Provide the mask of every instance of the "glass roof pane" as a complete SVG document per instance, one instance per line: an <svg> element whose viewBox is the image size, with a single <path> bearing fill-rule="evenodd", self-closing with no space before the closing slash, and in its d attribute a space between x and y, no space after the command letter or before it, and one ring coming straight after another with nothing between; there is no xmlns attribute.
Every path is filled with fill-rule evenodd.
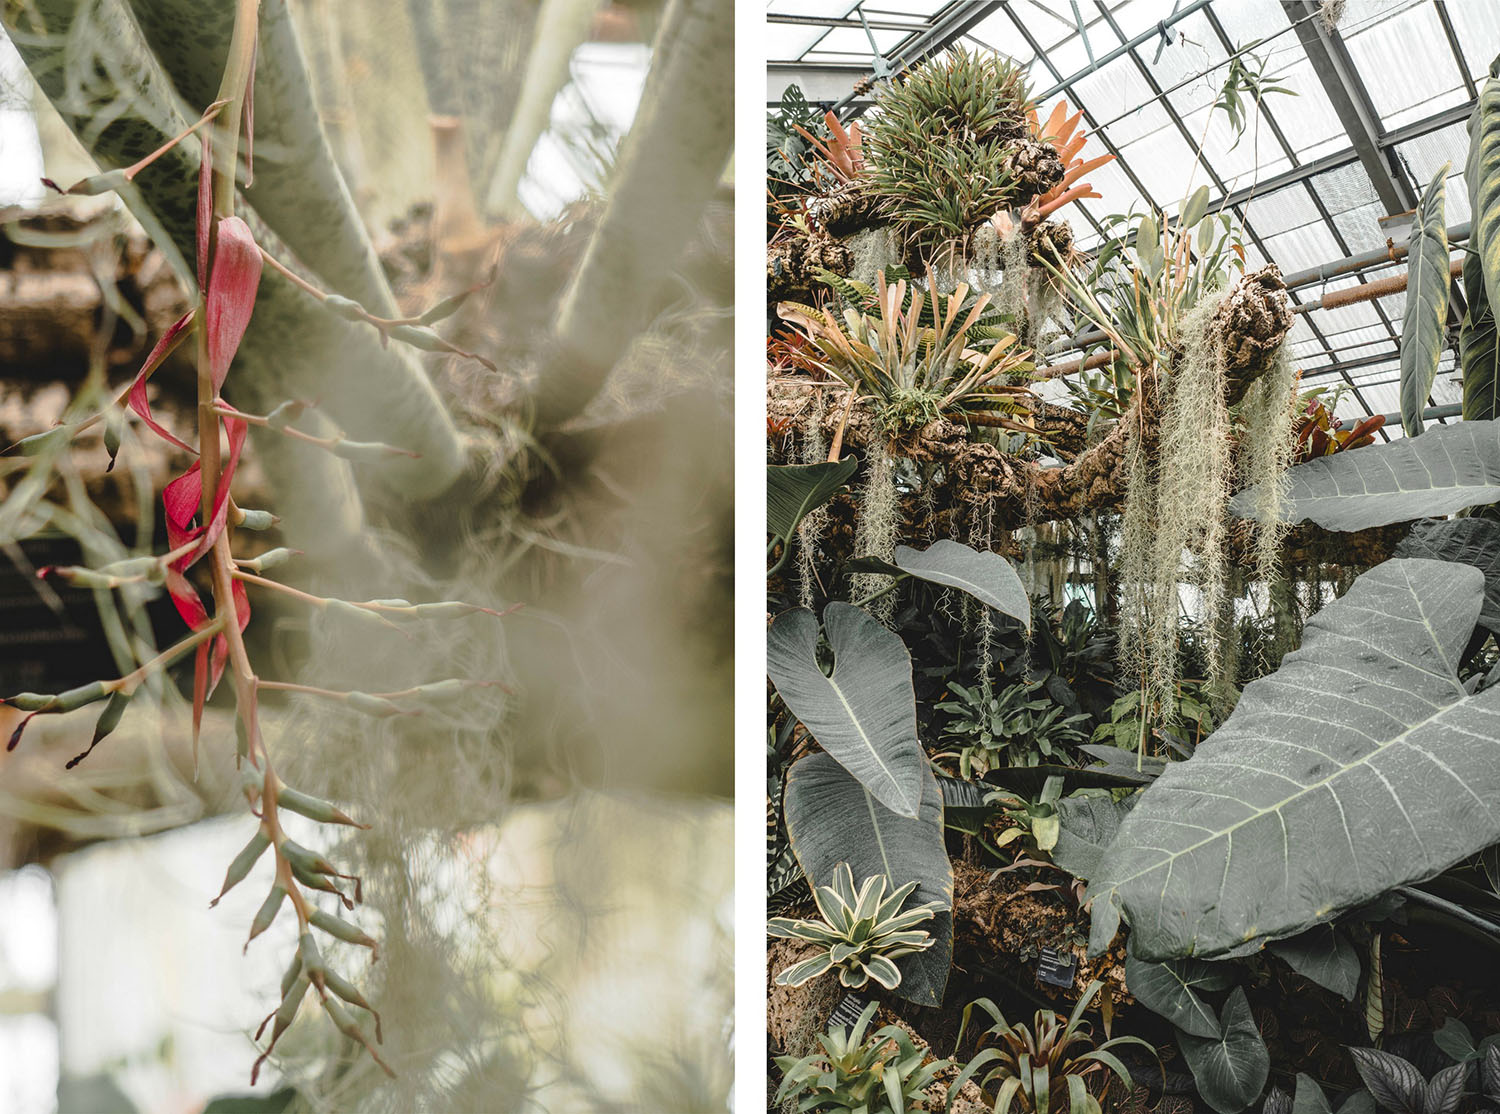
<svg viewBox="0 0 1500 1114"><path fill-rule="evenodd" d="M1487 78L1490 62L1500 51L1500 4L1468 2L1448 4L1446 11L1452 24L1470 73L1477 83Z"/></svg>
<svg viewBox="0 0 1500 1114"><path fill-rule="evenodd" d="M1339 29L1373 105L1379 113L1387 129L1467 99L1467 94L1435 8L1429 3L1423 3L1357 30Z"/></svg>
<svg viewBox="0 0 1500 1114"><path fill-rule="evenodd" d="M804 25L768 24L765 30L768 58L775 60L800 60L805 52L815 44L825 33L826 29Z"/></svg>
<svg viewBox="0 0 1500 1114"><path fill-rule="evenodd" d="M1081 78L1073 87L1074 97L1091 111L1092 116L1106 125L1112 142L1121 147L1142 136L1172 126L1169 116L1156 100L1145 80L1128 59L1121 58L1100 70Z"/></svg>

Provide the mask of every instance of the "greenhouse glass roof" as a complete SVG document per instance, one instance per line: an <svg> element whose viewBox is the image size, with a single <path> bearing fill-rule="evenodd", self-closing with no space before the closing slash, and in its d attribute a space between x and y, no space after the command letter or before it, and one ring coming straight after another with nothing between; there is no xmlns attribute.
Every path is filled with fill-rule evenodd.
<svg viewBox="0 0 1500 1114"><path fill-rule="evenodd" d="M1466 120L1500 45L1500 3L1477 0L1347 0L1331 29L1317 0L772 0L767 4L768 104L776 104L789 84L847 120L871 107L866 83L957 45L998 51L1026 64L1042 118L1061 99L1083 110L1090 155L1112 152L1119 158L1087 176L1103 198L1071 203L1056 215L1069 220L1083 249L1099 241L1099 217L1148 205L1172 213L1189 192L1205 182L1244 228L1248 268L1274 260L1287 276L1404 241L1405 233L1381 220L1414 209L1421 190L1446 162L1448 228L1467 225L1470 210L1462 172L1467 152ZM1315 306L1300 313L1289 340L1305 386L1345 384L1337 414L1349 420L1398 410L1398 340L1405 296L1399 292L1331 308ZM1297 95L1269 94L1238 137L1223 111L1210 111L1235 57ZM1295 286L1293 303L1317 303L1335 291L1403 273L1405 259ZM1452 344L1433 384L1434 417L1455 413L1460 393ZM1463 302L1455 283L1449 330L1455 339ZM1400 420L1389 420L1384 436L1401 437ZM1048 360L1069 359L1066 347L1049 350Z"/></svg>

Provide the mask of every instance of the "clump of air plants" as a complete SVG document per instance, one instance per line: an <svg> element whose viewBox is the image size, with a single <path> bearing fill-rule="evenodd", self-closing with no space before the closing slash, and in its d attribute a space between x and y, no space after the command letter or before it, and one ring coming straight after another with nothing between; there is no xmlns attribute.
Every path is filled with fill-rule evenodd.
<svg viewBox="0 0 1500 1114"><path fill-rule="evenodd" d="M893 561L900 523L900 502L896 482L896 460L882 442L871 446L866 479L857 499L858 517L855 534L855 553L861 557L873 557L888 562ZM894 609L894 598L887 590L893 581L889 575L878 573L857 573L852 577L851 588L854 600L868 600L867 608L880 622L889 623Z"/></svg>
<svg viewBox="0 0 1500 1114"><path fill-rule="evenodd" d="M1281 547L1289 527L1281 513L1287 490L1287 473L1296 455L1297 396L1295 387L1298 374L1284 345L1277 353L1269 370L1252 383L1236 409L1240 427L1238 442L1238 488L1256 494L1253 511L1254 535L1254 576L1267 584L1278 574Z"/></svg>
<svg viewBox="0 0 1500 1114"><path fill-rule="evenodd" d="M894 229L889 225L884 224L860 230L842 242L849 256L849 263L845 273L851 279L872 287L876 285L879 276L900 262L901 256L900 244Z"/></svg>
<svg viewBox="0 0 1500 1114"><path fill-rule="evenodd" d="M962 258L970 233L995 213L1044 190L1064 175L1057 153L1031 135L1027 115L1029 97L1022 68L1009 58L959 49L942 59L925 62L883 93L866 133L864 148L870 189L880 199L882 215L894 223L904 239L929 246L953 244Z"/></svg>
<svg viewBox="0 0 1500 1114"><path fill-rule="evenodd" d="M816 555L828 522L828 511L826 505L820 505L805 515L797 530L797 575L800 605L813 610L815 600L814 589L817 582L816 567ZM827 459L827 448L823 441L821 426L825 411L825 392L821 389L814 389L809 413L803 426L800 462L805 465L818 464Z"/></svg>
<svg viewBox="0 0 1500 1114"><path fill-rule="evenodd" d="M1176 601L1180 582L1198 590L1203 615L1215 617L1221 610L1226 580L1227 505L1232 493L1231 420L1227 403L1224 345L1214 325L1220 297L1200 300L1182 319L1178 336L1181 352L1164 379L1156 473L1155 516L1150 549L1143 567L1137 567L1141 553L1125 552L1126 575L1149 583L1150 621L1142 632L1149 697L1159 708L1169 708L1177 672L1178 630ZM1208 640L1207 665L1210 683L1223 681L1216 641ZM1185 554L1192 561L1185 571L1181 567Z"/></svg>

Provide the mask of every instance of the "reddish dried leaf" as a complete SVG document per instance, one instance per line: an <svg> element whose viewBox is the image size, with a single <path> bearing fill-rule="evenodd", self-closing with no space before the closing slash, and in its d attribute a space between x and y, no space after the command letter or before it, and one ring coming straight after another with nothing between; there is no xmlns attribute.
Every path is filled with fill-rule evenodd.
<svg viewBox="0 0 1500 1114"><path fill-rule="evenodd" d="M175 550L195 538L200 540L193 552L173 563L176 569L185 570L198 560L214 543L223 530L227 519L229 490L248 429L248 424L238 418L227 418L223 421L228 434L230 447L215 494L214 512L207 531L202 526L190 527L200 508L202 497L201 462L195 462L187 472L170 482L163 491L163 503L167 527L169 548Z"/></svg>
<svg viewBox="0 0 1500 1114"><path fill-rule="evenodd" d="M212 150L209 129L205 128L200 132L201 154L197 201L197 273L200 290L206 289L208 281L208 257L212 209Z"/></svg>
<svg viewBox="0 0 1500 1114"><path fill-rule="evenodd" d="M215 392L220 389L252 315L262 267L262 259L248 225L239 217L227 217L220 220L205 303L208 357Z"/></svg>
<svg viewBox="0 0 1500 1114"><path fill-rule="evenodd" d="M146 392L146 385L149 378L181 340L192 325L194 312L190 311L176 321L162 336L149 354L131 386L128 398L128 404L144 423L160 436L171 443L190 452L197 452L194 448L157 423L152 415Z"/></svg>

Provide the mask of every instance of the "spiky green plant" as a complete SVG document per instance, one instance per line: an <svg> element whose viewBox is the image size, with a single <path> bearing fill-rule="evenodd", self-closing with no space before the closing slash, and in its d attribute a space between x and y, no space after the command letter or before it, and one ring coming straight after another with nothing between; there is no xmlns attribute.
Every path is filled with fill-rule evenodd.
<svg viewBox="0 0 1500 1114"><path fill-rule="evenodd" d="M1081 996L1066 1021L1053 1010L1037 1010L1030 1025L1009 1023L992 1000L979 998L964 1009L958 1044L976 1005L990 1015L995 1024L983 1034L993 1045L981 1050L962 1068L949 1090L950 1101L965 1082L987 1068L980 1086L995 1089L995 1114L1102 1114L1100 1103L1089 1087L1092 1080L1113 1073L1128 1087L1132 1082L1129 1072L1112 1050L1127 1045L1141 1046L1155 1057L1155 1049L1140 1037L1120 1036L1095 1045L1091 1024L1082 1016L1103 985L1095 979Z"/></svg>
<svg viewBox="0 0 1500 1114"><path fill-rule="evenodd" d="M918 885L914 880L886 895L886 876L876 875L865 879L856 893L851 867L841 862L833 872L832 885L816 887L813 895L823 921L772 918L766 925L771 937L808 940L825 949L777 974L777 985L799 986L836 967L842 985L858 989L872 979L890 990L900 984L901 974L893 960L931 947L935 941L926 930L915 927L934 917L944 907L938 902L927 902L902 912L902 906Z"/></svg>
<svg viewBox="0 0 1500 1114"><path fill-rule="evenodd" d="M944 742L953 748L935 757L957 759L958 775L966 780L1003 766L1034 766L1048 762L1067 762L1069 748L1086 742L1086 715L1070 715L1048 696L1043 681L1015 683L990 693L949 682L948 688L956 698L935 705L947 718L942 730Z"/></svg>
<svg viewBox="0 0 1500 1114"><path fill-rule="evenodd" d="M1032 141L1028 120L1029 96L1021 66L1006 57L957 49L943 58L924 63L882 94L865 136L867 171L870 186L881 199L882 210L906 237L923 242L963 240L984 220L1024 199L1022 178L1033 171L1038 152L1022 146ZM1056 178L1063 176L1059 161Z"/></svg>
<svg viewBox="0 0 1500 1114"><path fill-rule="evenodd" d="M1085 320L1102 331L1131 364L1148 367L1162 363L1176 342L1184 317L1207 293L1227 288L1235 272L1244 270L1243 249L1238 231L1227 214L1207 214L1206 186L1184 202L1180 219L1169 220L1162 214L1106 217L1103 224L1123 230L1100 247L1090 268L1077 273L1042 259L1064 297Z"/></svg>
<svg viewBox="0 0 1500 1114"><path fill-rule="evenodd" d="M894 436L910 433L938 417L1028 432L1032 427L1014 416L1025 413L1029 389L1009 380L1030 367L1029 354L1017 348L1015 335L988 330L983 341L972 335L990 301L988 294L970 300L966 283L947 295L939 293L936 277L929 267L927 292L904 280L887 284L884 273L878 274L873 313L848 306L840 318L831 311L785 302L777 308L782 317L805 333L811 343L808 361L875 404L885 431ZM923 310L930 300L931 308L925 320Z"/></svg>
<svg viewBox="0 0 1500 1114"><path fill-rule="evenodd" d="M852 1028L835 1027L818 1038L822 1049L802 1058L778 1057L775 1062L785 1077L775 1100L789 1103L796 1111L874 1114L898 1114L923 1109L923 1092L951 1062L938 1059L924 1065L925 1053L916 1046L907 1032L895 1025L886 1026L865 1039L865 1033L878 1005L871 1001Z"/></svg>

